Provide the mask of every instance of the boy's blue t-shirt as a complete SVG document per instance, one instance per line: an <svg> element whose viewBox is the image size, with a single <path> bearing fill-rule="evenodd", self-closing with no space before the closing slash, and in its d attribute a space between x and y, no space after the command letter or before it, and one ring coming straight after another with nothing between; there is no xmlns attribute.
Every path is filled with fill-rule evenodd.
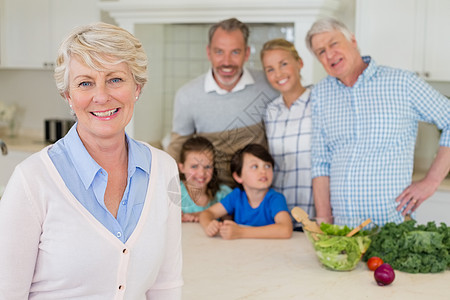
<svg viewBox="0 0 450 300"><path fill-rule="evenodd" d="M285 211L289 212L287 206L285 197L281 194L272 189L269 189L260 205L256 208L252 208L249 203L245 191L238 188L236 188L220 202L230 215L234 215L234 220L237 224L251 226L263 226L273 224L275 223L274 219L277 213L281 211Z"/></svg>

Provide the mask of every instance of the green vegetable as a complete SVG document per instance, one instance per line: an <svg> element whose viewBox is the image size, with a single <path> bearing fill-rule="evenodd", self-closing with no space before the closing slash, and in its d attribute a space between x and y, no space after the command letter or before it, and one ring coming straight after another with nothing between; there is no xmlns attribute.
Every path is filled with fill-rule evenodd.
<svg viewBox="0 0 450 300"><path fill-rule="evenodd" d="M342 226L338 225L325 223L321 223L320 228L323 232L329 235L345 236L345 235L351 231L351 229L346 225Z"/></svg>
<svg viewBox="0 0 450 300"><path fill-rule="evenodd" d="M413 219L400 224L388 223L380 230L379 234L373 237L371 245L362 260L366 261L373 256L378 256L391 265L394 269L410 273L435 273L444 271L450 267L450 228L445 223L441 223L440 226L436 226L435 222L430 222L425 225L418 225Z"/></svg>
<svg viewBox="0 0 450 300"><path fill-rule="evenodd" d="M315 234L318 240L314 240L309 232L307 232L308 237L313 244L317 255L321 263L330 269L342 271L347 270L351 270L355 267L370 244L370 237L368 237L369 231L363 230L352 237L345 237L346 234L351 231L351 227L322 223L320 227L325 234Z"/></svg>

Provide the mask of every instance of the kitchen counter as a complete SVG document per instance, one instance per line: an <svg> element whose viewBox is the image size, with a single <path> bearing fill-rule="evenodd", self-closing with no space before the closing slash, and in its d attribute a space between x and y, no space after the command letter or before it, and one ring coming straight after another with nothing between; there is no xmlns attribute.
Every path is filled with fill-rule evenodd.
<svg viewBox="0 0 450 300"><path fill-rule="evenodd" d="M8 150L15 151L20 151L33 153L39 151L50 144L44 140L44 136L39 134L35 132L30 132L13 137L5 136L0 134L0 138L7 144ZM148 143L157 148L162 149L162 144L158 141L152 141Z"/></svg>
<svg viewBox="0 0 450 300"><path fill-rule="evenodd" d="M438 188L438 190L445 191L450 191L450 175L449 175L443 180ZM423 179L426 175L426 173L424 172L415 172L412 177L413 182L414 181L417 181Z"/></svg>
<svg viewBox="0 0 450 300"><path fill-rule="evenodd" d="M7 144L8 150L13 151L20 151L33 153L39 151L49 144L45 141L43 135L31 131L26 134L23 134L13 138L6 136L0 136L0 138ZM438 189L444 191L450 191L450 176L447 176L441 184ZM415 172L413 175L412 180L415 181L422 179L426 174L423 172ZM162 149L161 142L157 141L149 142L149 144L157 148Z"/></svg>
<svg viewBox="0 0 450 300"><path fill-rule="evenodd" d="M30 132L13 137L5 136L0 136L0 137L6 144L8 148L8 151L20 151L33 153L39 151L49 144L44 140L44 137L36 133L30 131Z"/></svg>
<svg viewBox="0 0 450 300"><path fill-rule="evenodd" d="M294 232L292 238L288 240L259 240L255 239L239 240L224 240L218 237L212 238L207 237L198 223L183 223L183 273L185 284L183 288L183 300L198 299L303 299L311 300L342 299L449 299L448 287L450 280L450 271L436 274L412 274L396 271L396 279L391 285L382 287L378 286L373 277L373 272L367 269L364 263L360 262L355 270L344 272L331 271L322 267L318 261L311 245L304 234L299 232Z"/></svg>
<svg viewBox="0 0 450 300"><path fill-rule="evenodd" d="M27 130L27 132L19 135L15 137L11 137L3 135L0 135L0 139L1 139L5 142L7 146L9 151L17 151L33 153L39 151L50 144L44 140L44 136L40 132L33 130ZM450 191L450 176L447 176L443 181L437 190ZM413 175L412 180L415 181L419 180L425 177L426 173L424 172L415 172ZM149 144L157 148L162 149L162 145L160 141L150 141Z"/></svg>

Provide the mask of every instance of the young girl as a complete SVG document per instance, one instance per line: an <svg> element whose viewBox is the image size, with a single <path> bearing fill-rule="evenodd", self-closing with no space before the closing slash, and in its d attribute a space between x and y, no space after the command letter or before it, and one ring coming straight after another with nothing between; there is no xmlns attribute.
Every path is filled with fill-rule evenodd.
<svg viewBox="0 0 450 300"><path fill-rule="evenodd" d="M310 89L302 85L300 72L303 66L303 62L292 43L283 39L275 39L265 43L261 51L261 59L266 76L273 88L279 91L281 95L268 104L264 118L270 153L275 159L273 188L286 197L289 210L296 206L303 208L310 216L315 216L314 204L312 193L311 164L311 143L312 127L311 122ZM301 230L300 224L295 223L296 230Z"/></svg>
<svg viewBox="0 0 450 300"><path fill-rule="evenodd" d="M181 183L182 209L182 222L199 222L199 213L219 201L231 192L231 188L223 184L219 184L217 177L217 173L214 167L214 147L208 139L196 136L189 139L184 143L181 150L179 166Z"/></svg>
<svg viewBox="0 0 450 300"><path fill-rule="evenodd" d="M250 144L242 149L237 151L232 158L230 167L233 178L239 185L219 203L215 204L200 214L200 223L208 236L214 236L218 233L225 239L250 238L291 238L293 228L291 219L284 196L270 188L273 177L273 159L269 153L263 146L256 144ZM221 222L216 220L228 214L234 216L234 221L228 220Z"/></svg>

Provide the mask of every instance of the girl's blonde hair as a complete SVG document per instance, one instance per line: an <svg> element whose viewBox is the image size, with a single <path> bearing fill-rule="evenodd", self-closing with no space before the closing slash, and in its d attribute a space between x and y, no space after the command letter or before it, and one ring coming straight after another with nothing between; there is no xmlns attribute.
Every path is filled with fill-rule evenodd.
<svg viewBox="0 0 450 300"><path fill-rule="evenodd" d="M99 22L75 28L66 38L61 44L58 53L54 75L58 91L62 95L69 91L69 81L70 61L75 55L88 66L98 71L104 71L106 66L116 65L125 62L128 66L136 83L142 87L147 82L148 76L147 71L148 59L140 41L127 31L119 27L105 23Z"/></svg>
<svg viewBox="0 0 450 300"><path fill-rule="evenodd" d="M296 60L301 60L301 58L298 53L293 43L281 38L277 38L266 42L263 46L261 51L260 54L261 61L263 61L264 56L267 51L274 50L284 50L289 52L295 59Z"/></svg>

